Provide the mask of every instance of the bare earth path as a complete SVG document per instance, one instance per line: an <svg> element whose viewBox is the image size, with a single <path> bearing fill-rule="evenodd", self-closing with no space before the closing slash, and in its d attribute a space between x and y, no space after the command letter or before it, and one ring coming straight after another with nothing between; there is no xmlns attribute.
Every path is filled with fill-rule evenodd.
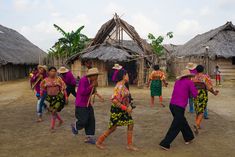
<svg viewBox="0 0 235 157"><path fill-rule="evenodd" d="M170 151L166 152L158 148L158 144L165 134L170 124L172 117L169 111L168 107L162 108L157 105L152 109L149 106L149 93L148 89L138 89L132 86L131 90L137 106L133 114L135 122L135 144L140 148L140 152L130 152L125 150L126 138L126 127L121 127L112 135L107 139L106 144L109 148L104 151L98 150L95 146L89 145L83 143L84 136L84 131L81 131L77 137L72 136L70 129L70 124L74 119L74 98L70 97L70 104L60 113L65 122L63 126L57 129L56 133L52 134L49 132L50 118L49 114L44 114L44 122L39 124L35 122L35 107L36 99L30 89L27 81L23 80L15 82L0 83L0 157L77 157L81 156L86 157L95 157L106 156L119 157L121 156L150 157L221 157L225 156L230 157L235 157L235 83L228 83L220 89L221 94L217 97L210 95L209 104L209 111L210 119L203 122L203 129L200 135L196 137L194 143L190 145L184 145L181 133L173 143ZM110 104L109 99L112 92L112 87L108 88L100 88L99 91L106 99L105 103L101 103L97 102L95 106L97 130L96 132L99 136L103 130L107 128L109 117ZM164 103L168 106L169 101L172 90L172 86L164 89ZM191 126L194 120L194 114L185 113Z"/></svg>

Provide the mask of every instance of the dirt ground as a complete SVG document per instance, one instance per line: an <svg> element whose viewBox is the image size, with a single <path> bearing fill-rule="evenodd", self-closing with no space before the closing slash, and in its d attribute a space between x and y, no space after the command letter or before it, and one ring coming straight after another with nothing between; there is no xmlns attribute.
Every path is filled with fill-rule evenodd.
<svg viewBox="0 0 235 157"><path fill-rule="evenodd" d="M156 104L154 108L149 107L149 89L138 89L135 87L131 87L131 91L137 106L133 113L133 117L135 121L134 143L140 148L140 152L130 152L125 149L126 139L126 127L121 127L106 140L107 150L98 150L95 146L84 144L84 131L82 130L78 136L72 136L70 129L70 123L74 121L74 98L70 96L70 104L63 109L61 115L65 122L63 126L57 129L53 134L49 132L50 121L50 117L48 113L44 114L44 121L41 123L35 123L36 115L35 111L36 107L36 99L26 80L21 80L0 84L0 157L64 157L77 157L81 156L86 157L96 157L107 156L118 157L122 156L149 157L212 157L220 157L224 156L231 157L235 157L235 82L226 82L224 86L219 88L220 94L216 97L210 94L209 101L209 120L204 120L201 133L196 137L194 142L189 145L185 145L181 133L172 144L171 150L167 152L160 149L158 145L162 138L164 137L172 119L168 106L172 90L172 82L168 88L163 89L164 102L168 107L163 108ZM105 88L100 88L99 91L106 99L105 103L98 102L94 105L96 117L96 136L100 135L108 127L110 103L109 99L112 93L112 86ZM193 125L195 115L187 112L186 115L190 124Z"/></svg>

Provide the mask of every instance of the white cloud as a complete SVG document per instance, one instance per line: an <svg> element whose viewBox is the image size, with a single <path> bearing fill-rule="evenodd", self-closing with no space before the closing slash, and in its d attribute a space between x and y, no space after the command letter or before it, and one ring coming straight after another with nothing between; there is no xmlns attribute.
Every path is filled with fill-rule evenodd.
<svg viewBox="0 0 235 157"><path fill-rule="evenodd" d="M147 38L148 34L148 33L159 34L160 30L160 26L154 21L156 20L154 20L149 17L148 17L141 13L138 13L131 16L131 18L130 23L128 23L134 26L136 30L142 38Z"/></svg>
<svg viewBox="0 0 235 157"><path fill-rule="evenodd" d="M182 10L181 14L184 16L192 16L194 14L194 10L190 8L186 8Z"/></svg>
<svg viewBox="0 0 235 157"><path fill-rule="evenodd" d="M41 45L42 46L41 48L45 50L46 50L51 47L54 43L61 35L53 26L53 24L57 24L58 25L67 32L69 32L73 30L75 30L82 25L89 25L90 21L88 17L84 14L78 14L77 16L69 18L67 16L66 18L61 16L54 17L49 20L45 21L42 21L34 25L29 26L25 26L21 27L20 32L21 33L27 38L37 45ZM83 30L83 34L85 31L86 30ZM86 34L90 35L88 33L84 33Z"/></svg>
<svg viewBox="0 0 235 157"><path fill-rule="evenodd" d="M120 6L117 4L113 2L109 2L111 3L108 3L104 10L105 13L109 15L111 15L115 13L120 14L118 15L123 15L121 14L125 13L125 9L121 6Z"/></svg>
<svg viewBox="0 0 235 157"><path fill-rule="evenodd" d="M52 1L53 0L13 0L13 8L17 11L27 12L26 11L42 10L46 9L47 10L51 10L55 9L53 4Z"/></svg>
<svg viewBox="0 0 235 157"><path fill-rule="evenodd" d="M220 9L225 9L225 10L229 9L233 9L234 11L235 1L233 0L217 0L218 2L217 3Z"/></svg>
<svg viewBox="0 0 235 157"><path fill-rule="evenodd" d="M208 7L203 7L203 8L199 10L199 15L202 16L211 16L213 14L210 8Z"/></svg>
<svg viewBox="0 0 235 157"><path fill-rule="evenodd" d="M187 19L181 21L176 25L176 29L174 33L175 34L174 37L174 41L177 41L179 43L184 43L191 39L193 37L200 33L202 33L202 29L203 30L201 26L197 20L190 19L185 20Z"/></svg>

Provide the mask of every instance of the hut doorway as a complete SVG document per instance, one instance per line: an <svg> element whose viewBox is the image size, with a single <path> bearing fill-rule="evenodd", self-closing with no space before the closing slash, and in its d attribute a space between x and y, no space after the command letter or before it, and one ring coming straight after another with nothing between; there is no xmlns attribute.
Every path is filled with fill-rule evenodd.
<svg viewBox="0 0 235 157"><path fill-rule="evenodd" d="M232 65L235 65L235 57L232 57Z"/></svg>
<svg viewBox="0 0 235 157"><path fill-rule="evenodd" d="M133 85L137 84L137 66L136 61L133 61L129 62L123 62L118 64L122 65L125 70L127 70L127 71L129 75L129 82L132 86ZM112 78L114 70L112 68L115 63L109 63L107 64L108 78L108 84L110 85L114 84L112 80Z"/></svg>

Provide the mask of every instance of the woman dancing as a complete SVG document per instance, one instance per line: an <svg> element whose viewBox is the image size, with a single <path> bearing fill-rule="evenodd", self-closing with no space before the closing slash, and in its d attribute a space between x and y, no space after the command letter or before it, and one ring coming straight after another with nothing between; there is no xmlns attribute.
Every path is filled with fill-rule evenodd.
<svg viewBox="0 0 235 157"><path fill-rule="evenodd" d="M112 100L111 112L109 125L109 129L104 132L98 139L96 143L96 146L100 149L105 149L105 147L103 144L104 140L112 133L115 131L118 126L127 126L127 149L130 150L135 151L139 150L137 148L133 146L133 132L134 122L131 115L132 109L132 108L129 104L129 91L125 85L129 80L129 79L128 75L126 71L122 69L118 71L117 76L117 83L114 89L114 93L111 100Z"/></svg>
<svg viewBox="0 0 235 157"><path fill-rule="evenodd" d="M41 95L42 97L45 91L47 93L46 100L47 101L49 102L49 110L51 113L51 132L54 132L55 130L55 124L57 118L59 121L59 125L60 127L63 122L58 112L60 112L61 111L68 100L66 90L66 86L64 82L61 78L57 76L57 69L54 67L50 67L48 71L48 77L42 81L40 86L41 88Z"/></svg>
<svg viewBox="0 0 235 157"><path fill-rule="evenodd" d="M203 118L203 114L206 108L207 108L208 98L208 92L209 90L212 94L216 95L220 92L218 90L214 90L213 87L211 79L209 76L203 73L204 71L204 67L201 65L199 65L196 67L197 73L193 79L193 81L195 85L198 90L198 95L194 100L194 106L196 114L196 123L194 126L195 135L199 133L200 126Z"/></svg>
<svg viewBox="0 0 235 157"><path fill-rule="evenodd" d="M165 75L164 72L161 71L159 65L154 65L153 69L155 70L150 74L149 79L148 86L148 88L150 84L151 98L151 104L150 104L152 108L154 105L154 96L159 96L159 101L161 106L165 107L165 105L161 102L163 101L162 96L162 83L167 87L168 84L165 79Z"/></svg>

